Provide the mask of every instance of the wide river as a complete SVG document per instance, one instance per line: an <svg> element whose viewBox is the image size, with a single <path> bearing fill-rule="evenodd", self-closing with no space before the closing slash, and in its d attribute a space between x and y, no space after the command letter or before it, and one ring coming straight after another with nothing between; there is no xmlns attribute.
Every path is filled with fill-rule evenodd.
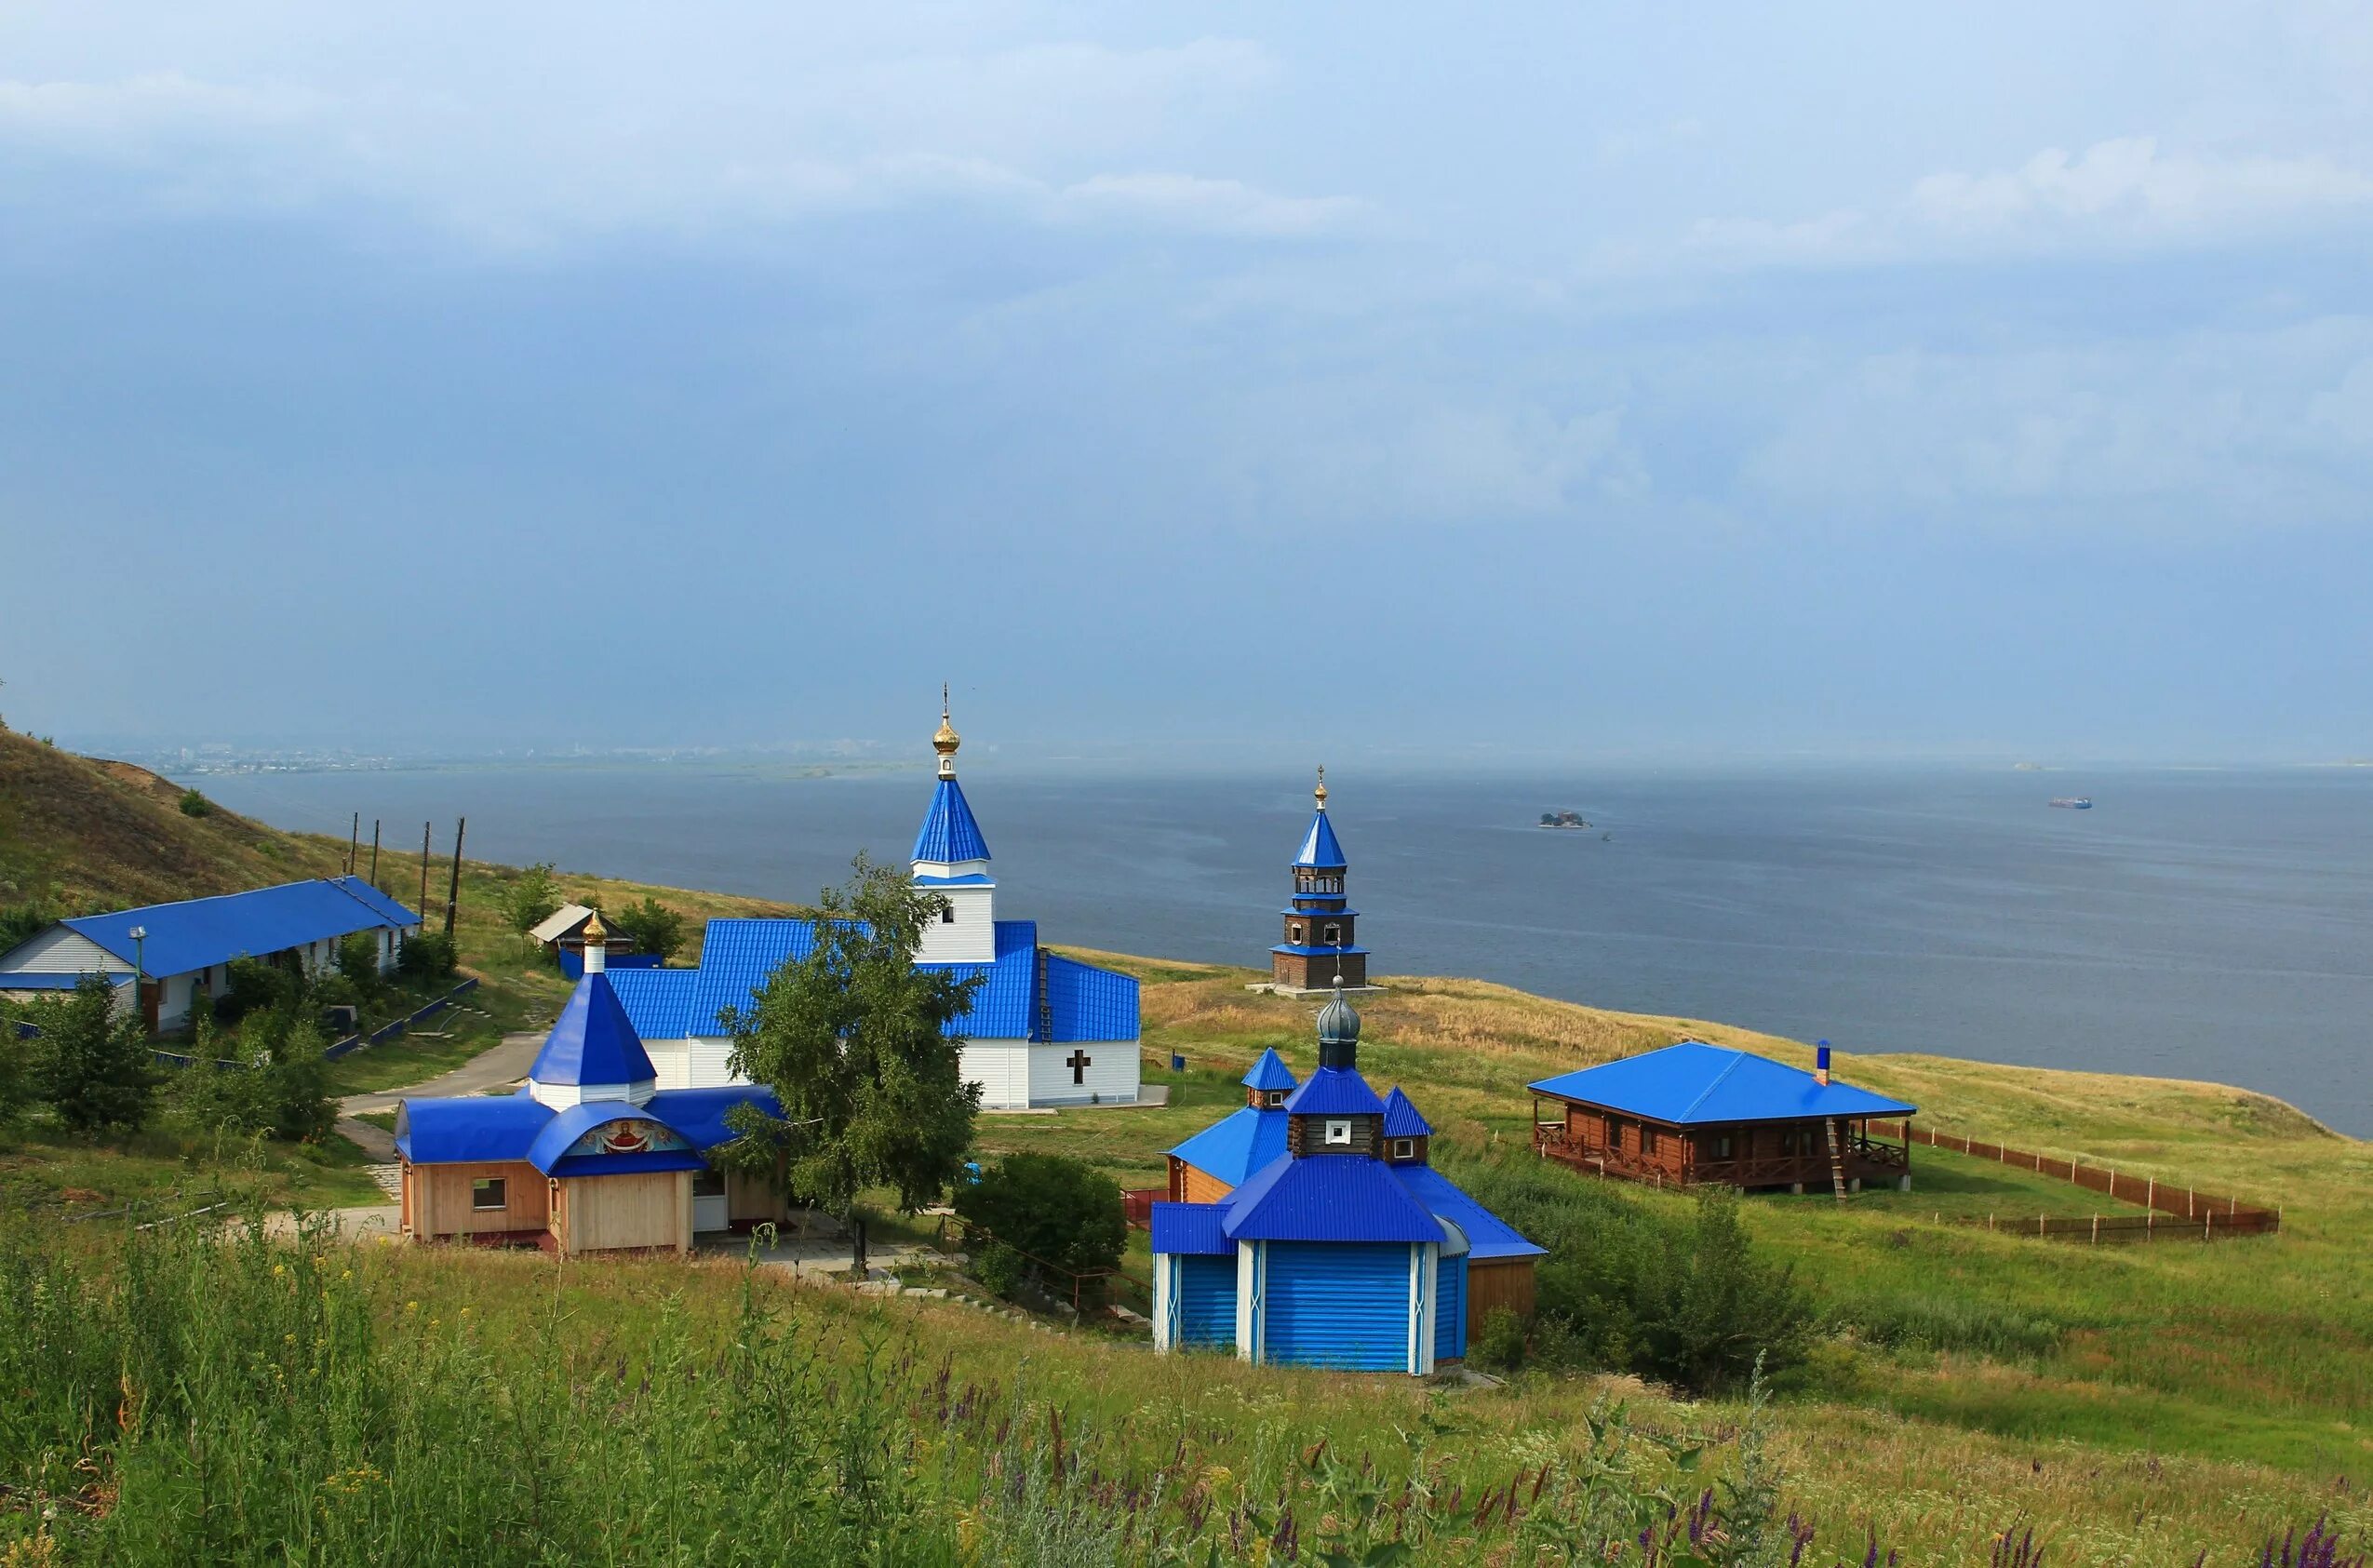
<svg viewBox="0 0 2373 1568"><path fill-rule="evenodd" d="M1994 1061L2216 1080L2275 1093L2353 1136L2373 1133L2373 771L2018 772L2004 770L1881 768L1660 775L1581 771L1557 778L1368 776L1339 771L1332 805L1376 972L1466 974L1603 1007L1723 1020L1859 1052L1919 1051ZM389 843L417 845L424 819L449 849L453 817L466 814L470 855L797 901L840 877L854 850L903 862L932 787L921 771L809 779L648 766L615 770L516 768L211 777L199 782L224 804L285 827L345 833L351 811L385 820ZM1264 965L1309 805L1298 779L1083 775L968 766L965 785L995 857L1001 915L1038 919L1047 941L1193 959ZM1575 808L1595 824L1588 832L1546 832L1533 824L1548 808ZM2085 792L2093 811L2050 810L2050 797Z"/></svg>

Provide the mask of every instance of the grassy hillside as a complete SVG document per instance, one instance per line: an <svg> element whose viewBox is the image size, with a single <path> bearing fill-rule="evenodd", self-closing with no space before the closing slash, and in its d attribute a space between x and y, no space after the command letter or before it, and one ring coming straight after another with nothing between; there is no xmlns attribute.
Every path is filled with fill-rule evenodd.
<svg viewBox="0 0 2373 1568"><path fill-rule="evenodd" d="M2338 1136L2280 1101L2220 1086L1884 1054L1843 1061L1844 1076L1914 1102L1937 1127L2281 1205L2286 1226L2279 1238L2092 1250L1936 1224L1938 1214L2088 1213L2098 1200L2032 1175L1928 1149L1914 1151L1915 1193L1748 1200L1742 1212L1761 1248L1791 1262L1822 1315L1820 1343L1784 1392L1772 1441L1787 1508L1819 1529L1808 1563L1861 1560L1869 1534L1913 1562L1985 1563L1999 1531L2035 1526L2060 1564L2254 1562L2257 1541L2327 1512L2360 1543L2373 1534L2373 1146ZM1553 1372L1442 1402L1407 1381L1249 1370L1222 1360L1163 1360L1104 1335L1053 1336L931 1302L872 1303L768 1282L760 1298L793 1317L831 1365L949 1366L956 1387L987 1387L1045 1430L1048 1406L1104 1478L1151 1476L1253 1506L1252 1478L1313 1501L1294 1457L1321 1438L1392 1467L1428 1431L1438 1483L1471 1501L1514 1471L1546 1463L1587 1467L1591 1401L1616 1394L1652 1428L1736 1432L1738 1405L1689 1403L1626 1379ZM1405 1085L1437 1127L1436 1159L1520 1223L1549 1223L1565 1208L1678 1222L1689 1200L1546 1168L1529 1155L1527 1080L1691 1035L1809 1064L1806 1047L1715 1023L1606 1012L1472 981L1398 978L1363 1001L1362 1066L1377 1085ZM699 1367L732 1353L745 1283L736 1267L650 1262L585 1264L395 1248L355 1253L353 1304L404 1355L428 1325L470 1323L439 1354L493 1369L534 1365L556 1399L650 1400L653 1362ZM1234 1079L1265 1046L1309 1069L1314 1005L1248 993L1249 972L1090 953L1143 979L1146 1079L1172 1085L1171 1106L981 1118L980 1154L1042 1148L1087 1157L1131 1186L1160 1182L1163 1150L1240 1102ZM85 824L46 873L90 888L133 889L144 832L181 860L252 882L334 868L344 846L173 809L178 793L3 738L8 761L41 771L47 818ZM501 1022L545 1018L566 987L506 930L496 909L510 869L466 864L458 934ZM954 1491L918 1506L959 1544L996 1523L987 1491L1034 1461L1023 1437L995 1424L951 1440L922 1432L915 1465L967 1450ZM130 1152L19 1151L79 1186L197 1178L205 1159ZM341 1067L348 1089L409 1082L491 1040L486 1029L381 1049ZM689 917L770 911L766 904L562 874L564 891L613 905L651 894ZM1426 1560L1509 1561L1506 1529ZM416 897L418 857L385 854L382 881ZM907 1417L947 1392L926 1378L901 1393ZM546 1329L593 1324L554 1350Z"/></svg>
<svg viewBox="0 0 2373 1568"><path fill-rule="evenodd" d="M36 902L73 914L226 892L341 870L343 848L279 832L218 807L203 817L187 815L180 809L182 788L134 765L84 757L13 732L0 731L0 905Z"/></svg>

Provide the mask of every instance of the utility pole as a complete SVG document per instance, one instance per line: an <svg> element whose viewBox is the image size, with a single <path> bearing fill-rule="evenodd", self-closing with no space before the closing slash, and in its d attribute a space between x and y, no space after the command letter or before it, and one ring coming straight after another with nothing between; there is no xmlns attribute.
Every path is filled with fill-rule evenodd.
<svg viewBox="0 0 2373 1568"><path fill-rule="evenodd" d="M431 851L431 823L424 821L422 846L420 862L420 890L417 910L424 922L429 914L428 897L428 883Z"/></svg>
<svg viewBox="0 0 2373 1568"><path fill-rule="evenodd" d="M453 935L458 902L458 891L463 837L466 824L466 818L457 818L456 838L449 886L449 895L444 917L444 932L449 938Z"/></svg>
<svg viewBox="0 0 2373 1568"><path fill-rule="evenodd" d="M354 812L352 831L350 837L350 852L345 867L345 875L352 876L355 869L358 854L359 811Z"/></svg>
<svg viewBox="0 0 2373 1568"><path fill-rule="evenodd" d="M376 888L381 847L382 819L374 819L374 829L373 851L369 880Z"/></svg>

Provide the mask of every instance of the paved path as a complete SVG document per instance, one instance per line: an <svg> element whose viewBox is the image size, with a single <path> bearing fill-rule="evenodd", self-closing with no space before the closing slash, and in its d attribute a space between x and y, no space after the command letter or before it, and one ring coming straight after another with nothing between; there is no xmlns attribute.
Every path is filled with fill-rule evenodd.
<svg viewBox="0 0 2373 1568"><path fill-rule="evenodd" d="M393 1134L358 1118L361 1114L392 1112L405 1095L443 1096L471 1095L511 1087L523 1080L545 1038L543 1033L516 1033L504 1035L500 1042L461 1065L425 1082L387 1091L355 1094L341 1098L335 1131L361 1148L372 1159L385 1165L396 1159Z"/></svg>

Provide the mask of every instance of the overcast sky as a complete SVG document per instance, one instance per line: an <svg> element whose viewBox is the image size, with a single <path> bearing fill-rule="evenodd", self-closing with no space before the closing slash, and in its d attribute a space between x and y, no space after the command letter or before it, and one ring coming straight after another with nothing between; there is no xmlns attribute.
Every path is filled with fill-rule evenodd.
<svg viewBox="0 0 2373 1568"><path fill-rule="evenodd" d="M919 740L945 677L967 735L1031 752L1496 757L1926 754L2310 757L2373 754L2373 12L2359 6L1343 6L213 5L9 5L0 25L0 716L68 743L245 739L403 747Z"/></svg>

